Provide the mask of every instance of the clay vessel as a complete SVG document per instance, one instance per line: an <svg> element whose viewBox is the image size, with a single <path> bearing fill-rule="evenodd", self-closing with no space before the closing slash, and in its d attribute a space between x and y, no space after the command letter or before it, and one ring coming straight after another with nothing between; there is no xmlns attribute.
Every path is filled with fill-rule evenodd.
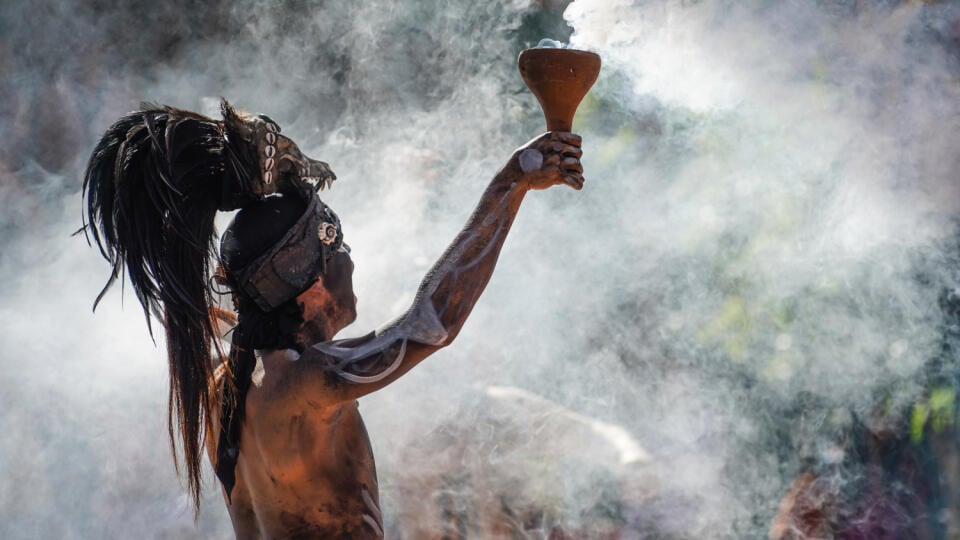
<svg viewBox="0 0 960 540"><path fill-rule="evenodd" d="M537 98L543 110L548 131L571 131L576 110L582 99L597 79L601 65L601 58L595 53L571 49L553 48L532 48L521 52L518 59L519 71L526 85Z"/></svg>

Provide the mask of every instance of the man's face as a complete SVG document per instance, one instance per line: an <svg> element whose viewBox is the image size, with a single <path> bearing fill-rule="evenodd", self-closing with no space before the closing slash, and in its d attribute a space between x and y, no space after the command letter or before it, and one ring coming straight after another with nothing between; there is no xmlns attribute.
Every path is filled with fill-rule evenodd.
<svg viewBox="0 0 960 540"><path fill-rule="evenodd" d="M328 262L325 272L316 280L312 286L297 297L297 302L303 309L304 322L299 333L300 340L309 344L332 339L336 333L356 320L356 297L353 290L352 278L354 265L346 249L340 249Z"/></svg>

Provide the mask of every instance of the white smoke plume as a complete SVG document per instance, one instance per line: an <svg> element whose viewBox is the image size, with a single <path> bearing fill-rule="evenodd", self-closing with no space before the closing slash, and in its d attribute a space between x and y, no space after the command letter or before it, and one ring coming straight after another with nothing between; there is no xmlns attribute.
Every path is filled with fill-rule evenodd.
<svg viewBox="0 0 960 540"><path fill-rule="evenodd" d="M323 198L339 213L355 260L360 319L343 336L362 334L405 310L422 275L461 227L487 182L515 148L543 130L540 110L515 71L516 54L548 37L600 53L605 68L574 122L584 139L586 188L580 193L561 188L528 196L487 291L457 341L390 387L361 401L377 458L388 529L396 535L419 525L406 502L416 496L469 517L486 499L480 488L547 508L527 528L617 526L629 537L752 538L765 536L781 495L804 463L837 461L838 434L883 406L895 411L919 398L946 331L941 298L957 288L958 111L958 8L954 3L576 0L572 3L545 1L379 3L364 1L276 5L247 2L117 4L46 1L0 10L0 209L0 355L1 438L0 535L5 538L230 538L233 533L218 491L211 480L196 525L173 470L165 425L166 371L162 341L152 344L135 298L117 288L89 312L109 269L74 231L80 226L80 177L90 150L110 123L145 99L212 114L218 95L275 119L308 155L329 162L341 180ZM561 418L589 439L568 437L549 419ZM584 455L611 455L599 465Z"/></svg>

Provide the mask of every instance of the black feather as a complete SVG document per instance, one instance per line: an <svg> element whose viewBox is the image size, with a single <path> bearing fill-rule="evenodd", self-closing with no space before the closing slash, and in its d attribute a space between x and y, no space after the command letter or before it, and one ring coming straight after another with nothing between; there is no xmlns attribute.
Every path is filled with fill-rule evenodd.
<svg viewBox="0 0 960 540"><path fill-rule="evenodd" d="M101 254L113 266L110 277L94 303L94 309L124 270L139 301L150 329L151 315L159 318L165 326L171 377L170 424L171 437L179 427L191 494L197 503L200 489L200 451L203 439L203 424L212 403L212 366L210 344L215 335L210 315L213 299L208 284L210 266L216 254L214 219L224 193L224 186L234 182L226 176L224 124L188 111L148 104L143 109L124 116L108 129L91 155L84 177L85 218L83 230L89 231Z"/></svg>

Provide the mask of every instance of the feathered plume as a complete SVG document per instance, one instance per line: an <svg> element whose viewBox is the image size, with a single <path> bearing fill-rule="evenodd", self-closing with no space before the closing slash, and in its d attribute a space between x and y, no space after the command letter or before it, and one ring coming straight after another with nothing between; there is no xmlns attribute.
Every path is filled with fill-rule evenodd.
<svg viewBox="0 0 960 540"><path fill-rule="evenodd" d="M214 217L226 194L239 181L225 171L244 169L248 163L227 164L224 124L191 112L146 103L140 111L130 113L111 126L92 153L84 178L86 212L84 228L90 232L104 257L113 265L112 275L95 302L94 307L126 268L128 278L144 310L149 327L151 314L162 320L166 331L171 383L168 413L170 435L176 456L175 431L180 431L190 492L198 508L200 488L200 459L204 430L213 401L211 343L215 334L210 315L213 299L207 283L216 240Z"/></svg>
<svg viewBox="0 0 960 540"><path fill-rule="evenodd" d="M201 448L217 394L214 388L211 343L218 347L212 319L214 304L208 281L216 252L214 221L216 210L232 210L276 192L308 199L336 178L328 164L306 157L290 139L279 135L279 126L267 117L239 114L224 99L221 103L223 121L216 121L192 112L150 104L122 118L109 128L91 155L84 181L86 208L84 230L90 232L104 257L113 265L112 273L93 308L125 270L150 324L151 315L160 319L165 327L170 371L169 432L176 456L175 432L180 431L189 488L197 510L199 505ZM264 344L253 338L260 330L241 323L235 335L220 405L221 433L218 454L237 449L245 395L252 364L251 347ZM235 455L217 458L217 471L229 496L234 480ZM245 336L250 343L236 343L237 336Z"/></svg>

